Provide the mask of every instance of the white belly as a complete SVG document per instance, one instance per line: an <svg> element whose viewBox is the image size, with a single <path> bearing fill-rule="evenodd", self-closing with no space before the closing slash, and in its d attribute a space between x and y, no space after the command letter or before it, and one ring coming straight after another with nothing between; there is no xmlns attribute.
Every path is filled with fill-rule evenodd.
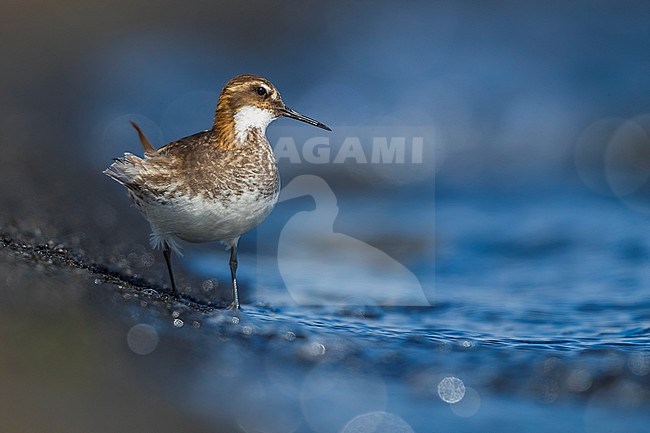
<svg viewBox="0 0 650 433"><path fill-rule="evenodd" d="M165 204L149 203L141 207L143 213L151 224L154 234L167 235L173 235L190 242L231 241L258 226L269 214L277 203L278 194L265 197L255 193L250 193L239 196L232 196L224 201L198 196L194 197L178 196Z"/></svg>

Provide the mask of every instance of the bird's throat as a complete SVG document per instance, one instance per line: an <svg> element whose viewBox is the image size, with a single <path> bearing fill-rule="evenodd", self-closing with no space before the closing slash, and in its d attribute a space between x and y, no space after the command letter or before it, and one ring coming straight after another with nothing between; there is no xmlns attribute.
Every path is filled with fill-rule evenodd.
<svg viewBox="0 0 650 433"><path fill-rule="evenodd" d="M244 143L252 130L256 128L261 135L265 134L266 129L270 122L274 120L276 116L271 111L263 109L250 105L246 105L237 110L233 117L234 125L234 138L240 145Z"/></svg>

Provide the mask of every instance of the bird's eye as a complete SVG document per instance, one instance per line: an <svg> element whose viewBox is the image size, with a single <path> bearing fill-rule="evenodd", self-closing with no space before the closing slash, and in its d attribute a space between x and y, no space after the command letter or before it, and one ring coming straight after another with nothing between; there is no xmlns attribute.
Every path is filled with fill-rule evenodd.
<svg viewBox="0 0 650 433"><path fill-rule="evenodd" d="M265 97L263 96L267 96L267 91L263 86L262 88L261 86L256 89L256 93L260 96Z"/></svg>

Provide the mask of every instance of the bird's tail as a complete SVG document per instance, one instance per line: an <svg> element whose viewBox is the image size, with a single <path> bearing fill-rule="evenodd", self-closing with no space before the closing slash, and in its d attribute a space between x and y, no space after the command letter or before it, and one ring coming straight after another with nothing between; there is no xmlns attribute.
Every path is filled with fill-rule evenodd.
<svg viewBox="0 0 650 433"><path fill-rule="evenodd" d="M116 158L114 163L109 166L103 173L123 185L128 187L133 184L135 179L140 172L142 165L142 160L138 157L129 153L125 153L123 158Z"/></svg>
<svg viewBox="0 0 650 433"><path fill-rule="evenodd" d="M128 187L134 184L134 179L139 173L142 167L142 159L130 153L125 153L123 158L116 158L114 163L102 172L121 184ZM145 157L155 154L156 150L148 139L144 134L142 130L134 121L129 121L138 134L141 143L145 152Z"/></svg>

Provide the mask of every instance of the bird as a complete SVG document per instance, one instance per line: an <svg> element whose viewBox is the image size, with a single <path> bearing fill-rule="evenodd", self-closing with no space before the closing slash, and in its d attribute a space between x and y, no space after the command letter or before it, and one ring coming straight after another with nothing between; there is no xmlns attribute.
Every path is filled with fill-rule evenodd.
<svg viewBox="0 0 650 433"><path fill-rule="evenodd" d="M422 306L431 306L419 280L413 272L382 250L346 234L333 231L339 210L335 193L323 178L313 175L299 175L291 180L282 190L279 198L281 202L304 196L311 196L316 204L313 210L298 212L289 219L282 229L279 237L277 256L278 269L290 297L297 305L312 305L316 304L341 305ZM307 275L323 275L327 278L313 279Z"/></svg>
<svg viewBox="0 0 650 433"><path fill-rule="evenodd" d="M172 296L179 296L172 266L172 252L182 256L178 239L194 243L221 241L230 251L229 265L231 274L232 302L227 308L237 310L241 309L237 284L237 246L240 237L255 228L270 214L277 202L280 189L280 178L273 150L266 137L266 128L275 118L288 117L331 132L328 126L287 107L275 86L267 79L257 75L245 75L235 76L225 84L219 96L212 128L177 140L155 149L137 124L131 122L137 133L144 151L142 158L128 152L113 162L103 173L124 186L136 207L151 226L150 243L153 248L162 250L171 284Z"/></svg>

